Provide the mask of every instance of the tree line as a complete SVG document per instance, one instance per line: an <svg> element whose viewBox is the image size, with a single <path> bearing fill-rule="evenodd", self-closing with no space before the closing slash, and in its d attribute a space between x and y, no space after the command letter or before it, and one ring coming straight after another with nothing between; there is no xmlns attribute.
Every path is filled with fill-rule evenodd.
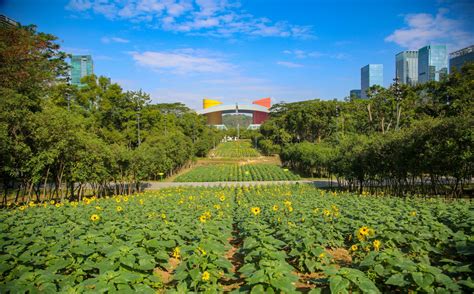
<svg viewBox="0 0 474 294"><path fill-rule="evenodd" d="M292 103L282 103L274 105L271 110L271 118L262 125L260 132L254 137L263 153L270 154L279 153L284 165L313 177L336 177L340 186L351 190L393 193L399 195L416 194L414 193L457 195L470 193L474 168L473 144L474 138L474 97L474 63L467 63L460 72L455 71L439 82L434 81L418 86L411 86L394 83L388 88L373 85L368 91L368 99L349 97L343 101L327 101L315 100Z"/></svg>
<svg viewBox="0 0 474 294"><path fill-rule="evenodd" d="M33 25L19 28L2 27L0 31L0 174L4 197L1 203L6 204L8 194L13 194L16 201L38 200L50 197L57 198L80 198L87 191L98 195L132 193L140 190L142 181L170 176L192 161L195 156L204 156L221 138L221 133L207 126L205 119L181 104L153 104L148 94L141 91L126 91L106 77L88 76L82 79L83 86L73 86L68 83L69 66L66 62L67 54L61 51L55 36L37 31Z"/></svg>

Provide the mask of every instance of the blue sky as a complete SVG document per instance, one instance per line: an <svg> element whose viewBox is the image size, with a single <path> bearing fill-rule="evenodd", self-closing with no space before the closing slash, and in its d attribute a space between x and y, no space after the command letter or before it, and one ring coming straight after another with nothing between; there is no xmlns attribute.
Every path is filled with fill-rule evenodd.
<svg viewBox="0 0 474 294"><path fill-rule="evenodd" d="M38 0L34 1L14 0L0 0L0 12L24 24L36 24L39 30L57 35L64 51L75 54L89 54L93 56L95 74L108 76L127 90L142 89L151 94L154 102L182 102L194 109L200 109L202 97L217 99L227 103L246 102L265 97L272 97L275 102L314 99L343 99L351 89L360 89L360 68L369 63L382 63L384 67L384 82L387 87L394 77L395 54L406 49L417 49L427 44L447 44L450 51L474 44L474 2L461 0L455 1L400 0L370 1L346 0L342 1L278 0L124 0L117 1L99 0Z"/></svg>

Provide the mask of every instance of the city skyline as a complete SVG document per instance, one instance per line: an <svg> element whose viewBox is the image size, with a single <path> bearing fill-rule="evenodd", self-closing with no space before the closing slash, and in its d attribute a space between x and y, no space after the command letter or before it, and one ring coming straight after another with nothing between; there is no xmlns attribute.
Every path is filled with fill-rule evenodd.
<svg viewBox="0 0 474 294"><path fill-rule="evenodd" d="M473 6L467 1L420 1L415 4L405 1L390 1L391 5L385 8L366 2L341 1L337 4L325 2L316 3L305 1L276 1L274 7L268 7L261 1L125 1L120 3L84 0L80 1L51 1L47 8L34 1L5 1L0 6L2 13L25 25L36 24L39 30L57 36L64 51L79 55L93 55L95 74L109 77L126 89L142 89L150 94L154 102L182 102L194 109L199 109L201 99L205 97L219 99L227 103L245 100L250 101L270 95L277 102L288 102L318 98L326 100L347 97L350 90L360 87L360 68L365 64L384 64L383 86L388 87L395 75L395 55L402 51L417 49L430 44L448 44L448 53L474 44L473 23L469 16ZM354 16L366 11L381 16L373 19L358 19ZM323 11L338 11L335 19L327 15Z"/></svg>
<svg viewBox="0 0 474 294"><path fill-rule="evenodd" d="M383 86L384 74L383 75L384 71L383 72L384 67L383 64L369 64L361 68L361 72L360 76L361 80L361 98L365 99L366 97L367 99L367 89L372 86L376 85Z"/></svg>

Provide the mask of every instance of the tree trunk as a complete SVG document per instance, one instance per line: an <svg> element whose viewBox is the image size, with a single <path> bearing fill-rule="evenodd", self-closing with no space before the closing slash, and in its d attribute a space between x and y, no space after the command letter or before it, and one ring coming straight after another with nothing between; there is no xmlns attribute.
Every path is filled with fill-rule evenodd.
<svg viewBox="0 0 474 294"><path fill-rule="evenodd" d="M48 166L47 170L44 183L43 190L43 199L46 199L46 187L49 174L50 169Z"/></svg>

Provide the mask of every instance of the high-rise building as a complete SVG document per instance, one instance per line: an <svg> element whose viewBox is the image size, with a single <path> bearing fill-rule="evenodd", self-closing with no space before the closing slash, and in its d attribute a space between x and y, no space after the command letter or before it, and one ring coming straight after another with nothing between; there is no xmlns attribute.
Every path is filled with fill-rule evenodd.
<svg viewBox="0 0 474 294"><path fill-rule="evenodd" d="M20 24L14 20L4 15L0 15L0 27L20 27Z"/></svg>
<svg viewBox="0 0 474 294"><path fill-rule="evenodd" d="M92 57L89 55L73 55L71 58L71 84L74 85L81 86L81 78L85 76L92 75L93 73L93 64Z"/></svg>
<svg viewBox="0 0 474 294"><path fill-rule="evenodd" d="M414 86L418 80L418 51L404 51L396 54L396 76L401 84L406 84Z"/></svg>
<svg viewBox="0 0 474 294"><path fill-rule="evenodd" d="M446 45L428 45L418 50L418 83L425 83L429 81L438 81L444 76L448 74L448 56L446 48Z"/></svg>
<svg viewBox="0 0 474 294"><path fill-rule="evenodd" d="M454 52L450 53L450 60L449 62L451 71L454 68L456 68L458 72L459 70L460 72L461 68L465 63L470 62L474 62L474 45L471 45L471 46L464 48Z"/></svg>
<svg viewBox="0 0 474 294"><path fill-rule="evenodd" d="M350 95L348 96L352 97L361 98L361 90L359 89L352 89L354 90L350 90Z"/></svg>
<svg viewBox="0 0 474 294"><path fill-rule="evenodd" d="M378 85L383 86L383 65L381 64L369 64L361 68L361 98L367 98L367 94L366 92L368 88L374 85Z"/></svg>

